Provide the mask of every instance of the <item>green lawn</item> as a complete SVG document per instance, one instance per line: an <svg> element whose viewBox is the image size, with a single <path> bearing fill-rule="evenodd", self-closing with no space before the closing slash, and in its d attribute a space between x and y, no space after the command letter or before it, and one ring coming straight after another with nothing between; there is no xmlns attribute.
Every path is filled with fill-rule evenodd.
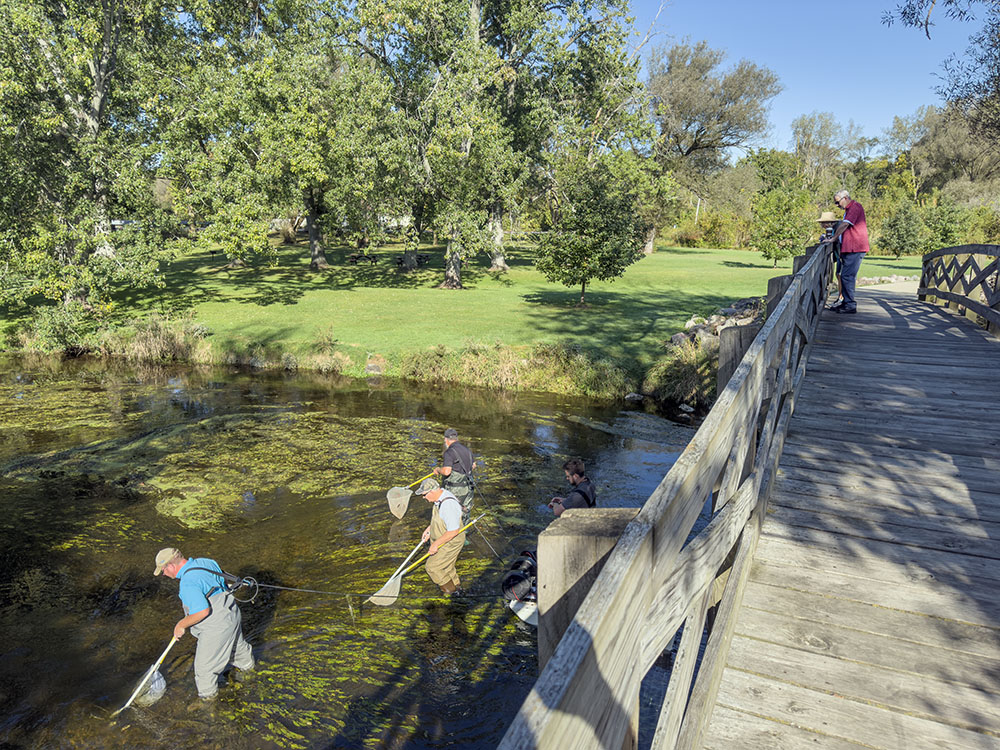
<svg viewBox="0 0 1000 750"><path fill-rule="evenodd" d="M769 277L790 272L790 261L774 267L754 252L728 250L665 248L631 266L623 277L613 282L596 282L587 289L587 307L578 307L579 290L548 283L533 267L529 248L513 248L508 258L512 271L496 278L487 273L485 258L473 259L462 272L466 290L437 290L444 273L441 248L431 249L431 264L407 275L396 270L394 246L376 252L377 264L350 265L344 261L349 250L339 249L329 253L330 271L310 272L306 247L284 246L278 249L277 264L228 270L222 255L194 254L176 261L168 271L164 290L139 291L119 298L120 310L144 309L173 315L188 313L210 330L214 348L243 349L250 343L301 355L314 351L319 339L336 339L337 348L362 363L368 354L381 354L392 363L396 354L440 345L458 349L472 342L517 345L539 342L577 344L634 367L647 367L662 349L660 343L679 330L692 314L707 314L739 298L764 294ZM919 273L920 257L899 259L866 259L861 276Z"/></svg>

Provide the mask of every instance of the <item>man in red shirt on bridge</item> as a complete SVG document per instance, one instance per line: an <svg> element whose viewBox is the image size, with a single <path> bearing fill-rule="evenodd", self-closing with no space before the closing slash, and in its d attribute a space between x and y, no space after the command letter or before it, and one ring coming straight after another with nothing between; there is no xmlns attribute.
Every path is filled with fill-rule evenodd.
<svg viewBox="0 0 1000 750"><path fill-rule="evenodd" d="M841 238L841 253L842 263L841 278L843 301L829 309L840 314L855 314L857 305L854 294L857 275L864 255L870 248L864 210L860 203L851 199L847 190L841 190L834 194L834 203L845 210L845 216L838 226L831 241Z"/></svg>

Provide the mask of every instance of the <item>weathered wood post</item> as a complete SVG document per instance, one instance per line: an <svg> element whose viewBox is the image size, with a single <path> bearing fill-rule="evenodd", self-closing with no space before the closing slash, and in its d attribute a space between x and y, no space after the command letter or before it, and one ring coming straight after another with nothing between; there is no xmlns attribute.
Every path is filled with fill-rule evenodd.
<svg viewBox="0 0 1000 750"><path fill-rule="evenodd" d="M761 327L758 323L754 325L730 326L719 329L719 354L717 378L717 393L721 393L729 381L752 342Z"/></svg>
<svg viewBox="0 0 1000 750"><path fill-rule="evenodd" d="M568 510L550 524L538 537L538 571L537 584L538 606L538 660L540 673L546 665L629 522L635 517L639 508L588 508ZM637 701L631 716L631 731L626 732L626 740L623 750L631 750L637 747L639 706Z"/></svg>
<svg viewBox="0 0 1000 750"><path fill-rule="evenodd" d="M782 297L792 282L794 275L784 275L773 277L768 280L766 310L766 315L769 319L778 305Z"/></svg>

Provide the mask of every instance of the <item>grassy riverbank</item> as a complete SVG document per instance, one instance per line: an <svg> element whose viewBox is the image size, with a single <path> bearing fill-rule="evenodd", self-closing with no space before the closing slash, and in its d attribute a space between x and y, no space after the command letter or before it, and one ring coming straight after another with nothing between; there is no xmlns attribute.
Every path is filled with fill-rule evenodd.
<svg viewBox="0 0 1000 750"><path fill-rule="evenodd" d="M634 386L663 352L663 344L693 314L708 314L738 298L764 294L769 277L790 272L790 262L774 267L755 253L731 250L662 248L629 268L622 279L589 285L586 306L578 306L579 290L547 283L533 266L531 248L514 246L508 256L509 274L490 275L484 258L472 259L463 270L464 291L437 289L443 275L441 251L432 248L430 264L408 274L397 270L393 245L373 253L377 263L348 264L349 248L331 251L329 271L310 272L305 246L281 246L272 265L262 262L244 268L228 269L221 254L191 253L170 265L163 289L135 291L115 299L111 314L119 322L140 316L157 322L103 338L98 348L105 353L223 363L315 368L357 376L372 371L432 380L459 380L490 385L609 395ZM898 260L867 258L861 275L913 274L919 271L919 257Z"/></svg>

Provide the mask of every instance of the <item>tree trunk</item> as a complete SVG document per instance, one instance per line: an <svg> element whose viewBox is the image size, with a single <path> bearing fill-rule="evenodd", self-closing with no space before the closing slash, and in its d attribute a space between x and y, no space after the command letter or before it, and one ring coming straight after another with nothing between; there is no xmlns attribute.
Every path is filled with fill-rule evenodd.
<svg viewBox="0 0 1000 750"><path fill-rule="evenodd" d="M423 198L413 205L412 216L411 225L407 231L407 240L404 249L402 266L402 270L407 271L415 270L417 267L417 252L419 247L420 237L423 226L423 218L425 206Z"/></svg>
<svg viewBox="0 0 1000 750"><path fill-rule="evenodd" d="M461 252L461 246L453 230L447 242L445 276L444 282L440 286L440 288L451 289L463 289L461 279L461 267L462 263Z"/></svg>
<svg viewBox="0 0 1000 750"><path fill-rule="evenodd" d="M108 202L108 191L103 179L97 177L94 182L95 232L96 248L93 254L98 257L114 258L116 254L114 246L110 238L112 228L107 206Z"/></svg>
<svg viewBox="0 0 1000 750"><path fill-rule="evenodd" d="M311 188L304 191L304 200L307 211L307 219L310 254L310 269L315 271L328 269L329 265L322 245L320 231L318 224L320 212L319 201Z"/></svg>
<svg viewBox="0 0 1000 750"><path fill-rule="evenodd" d="M579 303L580 307L581 306L585 305L585 297L586 281L583 281L581 288L581 295Z"/></svg>
<svg viewBox="0 0 1000 750"><path fill-rule="evenodd" d="M492 239L492 243L490 251L491 265L488 271L495 272L505 272L509 270L505 258L503 242L503 213L502 208L499 204L495 204L492 208L488 224L490 234Z"/></svg>
<svg viewBox="0 0 1000 750"><path fill-rule="evenodd" d="M419 247L419 232L412 223L406 232L406 239L401 268L405 271L411 271L417 269L417 251Z"/></svg>
<svg viewBox="0 0 1000 750"><path fill-rule="evenodd" d="M652 226L647 230L643 250L644 255L650 255L654 253L655 249L655 241L657 234L656 226Z"/></svg>

